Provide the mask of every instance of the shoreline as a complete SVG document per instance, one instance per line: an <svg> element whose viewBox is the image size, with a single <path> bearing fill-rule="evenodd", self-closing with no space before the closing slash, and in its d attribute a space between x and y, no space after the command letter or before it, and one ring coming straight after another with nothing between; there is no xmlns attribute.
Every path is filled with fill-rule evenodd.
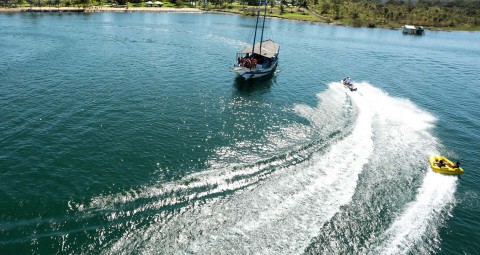
<svg viewBox="0 0 480 255"><path fill-rule="evenodd" d="M206 12L197 8L185 8L163 7L118 7L96 6L91 7L24 7L6 8L0 7L0 13L10 13L33 12L43 12L47 13L52 12L82 12L86 13L105 12L164 12L187 13L202 13Z"/></svg>
<svg viewBox="0 0 480 255"><path fill-rule="evenodd" d="M126 7L98 6L92 6L88 7L14 7L12 8L0 7L0 14L13 13L25 13L23 12L32 13L91 13L114 12L119 13L123 12L166 13L216 13L221 14L242 15L242 14L234 12L215 9L211 10L202 10L198 8L157 7ZM270 18L275 18L293 21L305 22L319 24L325 24L339 26L350 26L339 22L334 22L332 23L319 21L303 20L274 16L270 16ZM426 30L435 31L442 31L449 32L454 31L475 32L479 32L479 30L469 30L450 28L426 28ZM397 27L379 26L375 28L392 29L396 30L401 29L401 26ZM315 12L314 15L319 16Z"/></svg>

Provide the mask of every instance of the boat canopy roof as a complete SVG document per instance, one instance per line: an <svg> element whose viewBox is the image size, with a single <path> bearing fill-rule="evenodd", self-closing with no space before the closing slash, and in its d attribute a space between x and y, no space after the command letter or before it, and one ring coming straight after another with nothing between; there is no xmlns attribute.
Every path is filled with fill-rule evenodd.
<svg viewBox="0 0 480 255"><path fill-rule="evenodd" d="M404 27L407 29L417 29L415 26L411 25L405 25Z"/></svg>
<svg viewBox="0 0 480 255"><path fill-rule="evenodd" d="M267 40L262 42L262 44L261 55L265 57L267 58L271 58L278 54L279 48L279 44L274 42L271 40ZM248 46L250 47L247 47L238 53L244 54L251 53L252 53L252 46ZM254 53L259 54L260 56L260 42L255 44L255 49Z"/></svg>

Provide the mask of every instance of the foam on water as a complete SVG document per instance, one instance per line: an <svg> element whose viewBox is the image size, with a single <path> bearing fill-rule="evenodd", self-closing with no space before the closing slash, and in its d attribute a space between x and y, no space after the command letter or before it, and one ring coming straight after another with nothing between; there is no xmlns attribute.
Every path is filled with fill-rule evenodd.
<svg viewBox="0 0 480 255"><path fill-rule="evenodd" d="M134 211L137 213L142 211L156 209L181 203L187 200L197 199L239 189L250 185L265 177L264 175L282 167L290 166L306 159L313 149L294 146L300 142L308 142L318 132L326 136L338 129L349 127L344 121L349 121L345 108L353 108L349 102L345 107L347 98L342 90L334 90L330 89L318 95L320 102L316 109L305 105L297 105L294 110L300 115L308 119L313 126L309 126L296 123L281 128L281 132L275 133L267 133L266 142L262 144L254 144L248 141L241 141L229 146L218 147L215 158L207 161L211 168L198 173L191 174L178 181L145 186L119 194L114 194L95 197L88 203L70 203L70 208L82 211L98 210L102 211L114 210L127 204L141 200L152 199L156 201L136 207ZM275 156L265 158L267 152ZM249 153L245 154L246 149Z"/></svg>
<svg viewBox="0 0 480 255"><path fill-rule="evenodd" d="M421 110L414 104L408 100L392 97L367 83L363 83L358 85L362 94L375 110L377 132L381 132L383 136L388 137L388 143L379 143L379 146L388 146L387 150L401 161L403 157L411 159L410 153L418 153L413 161L419 161L421 165L425 165L424 173L420 177L422 178L421 185L418 190L412 190L416 195L413 201L407 204L400 214L395 218L388 229L378 238L372 238L371 243L378 244L377 248L366 252L374 254L407 254L412 252L417 253L429 253L436 250L440 241L438 231L448 217L455 204L455 194L457 183L457 177L451 176L446 176L432 172L428 165L427 156L434 154L439 154L437 147L441 147L436 138L430 133L436 119L433 115ZM415 177L416 162L407 168L395 166L396 170ZM380 162L387 162L394 159L385 158Z"/></svg>
<svg viewBox="0 0 480 255"><path fill-rule="evenodd" d="M428 168L414 201L408 204L404 212L399 215L388 229L379 239L383 240L377 249L372 253L399 254L407 254L414 247L422 251L430 251L434 249L431 243L423 245L425 238L439 242L438 229L453 207L457 178L450 176L444 176L433 172ZM434 116L421 110L408 100L393 97L363 82L358 86L362 88L360 92L373 103L379 125L379 132L387 133L389 128L393 134L389 134L389 138L393 144L409 144L407 148L398 145L396 156L404 154L401 150L426 150L425 155L438 154L436 149L438 145L436 139L428 133L436 120ZM428 165L426 158L423 163Z"/></svg>
<svg viewBox="0 0 480 255"><path fill-rule="evenodd" d="M442 175L434 172L427 168L427 173L424 178L423 183L414 201L409 204L404 212L398 217L384 234L382 238L387 239L376 249L376 253L387 254L406 254L414 247L419 245L418 249L424 251L434 250L435 247L424 247L423 240L424 235L432 235L435 241L434 245L438 245L438 229L447 217L451 217L450 213L455 203L455 199L454 195L456 188L458 177Z"/></svg>
<svg viewBox="0 0 480 255"><path fill-rule="evenodd" d="M456 185L442 181L445 176L436 175L427 168L429 155L438 153L440 145L435 137L430 134L436 120L434 116L422 110L409 100L394 97L366 82L356 84L360 90L352 94L352 101L362 110L369 109L372 120L374 150L360 177L353 200L328 222L319 229L318 234L305 250L309 254L353 254L428 253L435 249L435 243L439 242L438 230L442 222L448 215L448 210L451 206ZM399 247L398 243L408 244Z"/></svg>
<svg viewBox="0 0 480 255"><path fill-rule="evenodd" d="M433 251L440 241L438 231L447 217L449 217L455 203L455 194L457 183L457 177L438 174L433 172L427 167L421 186L417 192L415 199L406 206L405 211L400 214L386 231L379 239L381 244L374 250L374 254L406 254L415 250L422 253ZM428 166L427 155L439 154L436 148L441 146L429 132L437 118L422 110L408 100L393 97L365 83L360 85L362 94L374 101L375 109L382 132L387 132L389 127L394 134L388 135L394 144L409 144L408 148L402 148L398 145L397 155L402 155L402 150L408 149L413 151L419 150L420 156L425 158L422 163Z"/></svg>
<svg viewBox="0 0 480 255"><path fill-rule="evenodd" d="M316 234L319 228L346 204L350 201L354 193L359 174L368 160L373 149L372 134L372 112L359 93L350 95L359 109L352 132L339 140L334 140L332 145L325 151L315 152L305 161L295 164L280 164L276 161L269 161L264 163L280 169L269 174L267 178L256 182L254 187L248 188L239 183L244 188L225 198L213 199L191 204L173 215L169 219L151 223L139 229L125 232L119 240L110 244L110 253L133 250L149 253L162 251L166 253L181 252L191 252L204 254L214 252L227 253L231 252L271 254L284 253L297 253L302 251ZM323 107L311 108L302 104L296 107L297 113L306 118L315 126L323 123L318 119L319 115L325 120L329 119L327 126L334 124L336 115L340 119L347 98L343 88L335 84L331 84L324 95L320 94L321 105L330 105L331 111ZM214 170L195 176L203 181L215 181L221 190L229 189L232 182L221 183L227 175L252 174L260 169L252 167L234 171L225 171L220 175ZM100 200L106 201L112 198L102 198ZM337 121L338 126L343 123ZM298 136L304 137L305 133Z"/></svg>
<svg viewBox="0 0 480 255"><path fill-rule="evenodd" d="M338 83L331 83L325 91L317 95L319 102L318 106L296 105L294 111L309 121L310 125L294 123L281 129L280 134L267 134L267 143L265 149L278 147L279 151L291 149L280 156L262 159L261 155L245 155L234 149L250 145L248 141L218 149L212 168L203 172L192 174L179 181L149 186L123 193L96 197L86 204L73 204L72 209L85 212L109 210L116 211L107 215L109 221L132 216L145 211L161 211L146 222L130 222L132 226L124 230L118 239L100 244L107 253L137 251L141 253L198 253L203 254L218 253L225 254L233 252L240 253L281 254L301 253L318 234L319 230L350 202L357 188L359 175L374 155L374 132L382 132L392 144L399 143L397 150L409 150L408 146L418 143L420 148L429 148L435 153L436 140L428 133L436 119L407 100L392 97L367 83L358 83L359 91L354 93L347 91ZM425 235L434 235L454 203L453 194L456 188L456 178L444 176L427 171L417 196L394 221L388 230L368 242L378 246L373 250L367 249L365 253L408 253L414 246L418 247ZM346 134L304 147L295 146L295 140L307 141L319 134L324 138L336 133L338 129L348 130ZM253 157L256 163L227 165L230 157L242 158L249 163ZM169 206L180 207L172 212L167 212L159 210ZM416 132L429 137L424 141L419 141ZM394 156L401 156L403 152L397 151ZM91 246L86 251L97 247Z"/></svg>
<svg viewBox="0 0 480 255"><path fill-rule="evenodd" d="M230 37L221 36L214 34L208 34L208 37L210 37L216 40L224 41L228 43L228 44L235 45L239 46L246 47L250 44L248 43L240 40L236 40Z"/></svg>

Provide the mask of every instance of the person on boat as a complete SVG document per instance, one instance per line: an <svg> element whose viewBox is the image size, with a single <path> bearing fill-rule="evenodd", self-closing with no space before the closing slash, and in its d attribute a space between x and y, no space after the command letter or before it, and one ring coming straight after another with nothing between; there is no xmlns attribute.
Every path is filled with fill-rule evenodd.
<svg viewBox="0 0 480 255"><path fill-rule="evenodd" d="M347 85L352 86L353 85L350 80L350 77L347 77L346 80Z"/></svg>
<svg viewBox="0 0 480 255"><path fill-rule="evenodd" d="M250 68L251 64L251 62L250 58L245 58L245 61L244 66L248 68Z"/></svg>
<svg viewBox="0 0 480 255"><path fill-rule="evenodd" d="M446 165L444 161L442 159L438 162L438 166L441 167L445 166Z"/></svg>
<svg viewBox="0 0 480 255"><path fill-rule="evenodd" d="M454 164L453 168L459 168L460 166L460 162L458 161L456 161L455 166Z"/></svg>

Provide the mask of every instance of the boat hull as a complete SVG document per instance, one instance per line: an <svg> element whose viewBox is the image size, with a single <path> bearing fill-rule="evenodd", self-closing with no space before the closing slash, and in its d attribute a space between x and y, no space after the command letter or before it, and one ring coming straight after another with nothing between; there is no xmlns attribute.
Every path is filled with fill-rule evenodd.
<svg viewBox="0 0 480 255"><path fill-rule="evenodd" d="M264 68L266 69L260 68L261 69L255 68L249 68L241 66L235 66L233 70L233 71L237 73L237 75L247 80L251 79L255 79L259 78L264 77L273 73L275 70L277 66L277 62L276 62L269 68Z"/></svg>
<svg viewBox="0 0 480 255"><path fill-rule="evenodd" d="M416 27L416 26L409 25L405 25L403 30L402 32L403 34L418 35L423 35L424 33L424 28L421 26Z"/></svg>
<svg viewBox="0 0 480 255"><path fill-rule="evenodd" d="M454 163L442 156L434 155L429 157L429 160L432 171L439 173L450 175L459 175L464 173L463 169L459 167L457 168L451 166L454 166ZM441 167L437 165L440 160L441 160L442 160L444 161L446 165Z"/></svg>

